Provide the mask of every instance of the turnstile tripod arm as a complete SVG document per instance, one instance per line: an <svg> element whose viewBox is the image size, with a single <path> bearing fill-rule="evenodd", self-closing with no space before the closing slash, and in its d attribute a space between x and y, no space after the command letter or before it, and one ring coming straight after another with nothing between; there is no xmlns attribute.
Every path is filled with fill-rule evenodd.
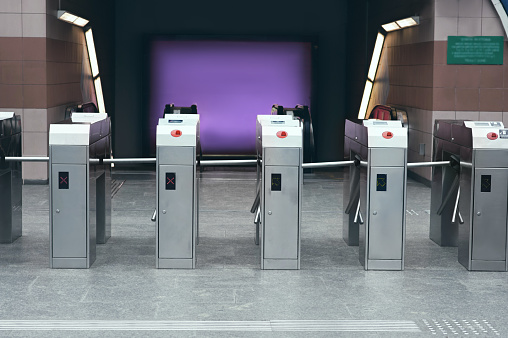
<svg viewBox="0 0 508 338"><path fill-rule="evenodd" d="M255 215L254 222L256 226L255 244L258 245L259 245L259 231L261 219L260 206L258 206L257 210Z"/></svg>
<svg viewBox="0 0 508 338"><path fill-rule="evenodd" d="M354 223L364 224L363 218L361 214L360 205L360 201L359 201L357 206L356 215L355 213Z"/></svg>
<svg viewBox="0 0 508 338"><path fill-rule="evenodd" d="M459 219L459 224L463 224L464 222L461 215L460 210L458 210L458 205L460 197L460 188L459 186L458 190L455 203L453 214L451 222L454 223L456 218L456 215L458 215Z"/></svg>
<svg viewBox="0 0 508 338"><path fill-rule="evenodd" d="M460 178L458 174L457 174L454 179L451 186L437 211L437 215L441 215L444 209L451 199L453 195L453 193L457 188L460 189L460 182ZM457 193L457 201L458 203L458 198L460 193L459 189L459 193ZM457 208L457 203L456 205Z"/></svg>
<svg viewBox="0 0 508 338"><path fill-rule="evenodd" d="M353 185L354 185L354 188L351 194L348 204L345 209L345 214L350 214L352 207L358 203L360 196L359 174L358 170L354 170L352 176L351 180Z"/></svg>
<svg viewBox="0 0 508 338"><path fill-rule="evenodd" d="M251 213L255 213L258 208L259 210L260 200L260 191L258 188L257 193L255 199L252 206L250 210Z"/></svg>

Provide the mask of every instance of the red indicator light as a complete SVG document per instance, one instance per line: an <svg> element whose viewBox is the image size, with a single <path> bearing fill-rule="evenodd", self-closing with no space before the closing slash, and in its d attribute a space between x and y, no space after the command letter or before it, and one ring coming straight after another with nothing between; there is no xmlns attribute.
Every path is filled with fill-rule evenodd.
<svg viewBox="0 0 508 338"><path fill-rule="evenodd" d="M393 137L393 133L389 131L386 131L382 133L382 136L386 139L391 139Z"/></svg>
<svg viewBox="0 0 508 338"><path fill-rule="evenodd" d="M171 130L171 135L174 137L180 137L182 134L183 133L179 130L173 130L172 132Z"/></svg>
<svg viewBox="0 0 508 338"><path fill-rule="evenodd" d="M282 138L286 138L288 135L289 134L285 131L280 131L276 133L277 137Z"/></svg>
<svg viewBox="0 0 508 338"><path fill-rule="evenodd" d="M494 140L498 138L498 134L497 134L493 132L487 134L487 138L491 140Z"/></svg>

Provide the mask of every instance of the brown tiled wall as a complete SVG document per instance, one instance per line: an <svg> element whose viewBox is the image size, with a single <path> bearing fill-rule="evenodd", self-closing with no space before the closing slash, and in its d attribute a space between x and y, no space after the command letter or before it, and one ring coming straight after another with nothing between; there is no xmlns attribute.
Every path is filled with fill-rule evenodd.
<svg viewBox="0 0 508 338"><path fill-rule="evenodd" d="M385 103L407 110L409 118L409 134L408 157L409 162L430 161L432 153L432 133L435 119L501 120L508 126L508 43L505 41L503 65L447 65L447 36L506 36L491 0L430 0L426 2L408 0L408 6L415 6L414 12L428 12L415 7L432 8L432 14L428 17L420 15L421 24L417 27L395 32L388 33L383 54L386 63L387 74L377 74L381 84L377 87L389 84L389 90L374 87L373 98L383 98L374 92L390 91L385 100L373 103ZM429 181L431 178L431 168L419 168L411 170ZM425 146L425 155L419 155L420 143Z"/></svg>
<svg viewBox="0 0 508 338"><path fill-rule="evenodd" d="M458 112L457 118L461 118L463 112L508 112L508 62L508 47L505 41L504 54L505 58L504 65L446 65L446 55L447 41L435 41L434 66L434 72L435 76L434 83L434 100L433 109L436 111L453 111ZM475 115L465 114L469 117L475 117Z"/></svg>
<svg viewBox="0 0 508 338"><path fill-rule="evenodd" d="M0 111L13 111L22 117L23 131L23 155L31 155L48 156L48 136L49 124L63 119L66 105L82 102L81 79L83 70L84 40L82 29L60 21L55 14L58 7L58 0L0 0ZM47 165L43 163L23 163L23 178L31 180L47 180Z"/></svg>

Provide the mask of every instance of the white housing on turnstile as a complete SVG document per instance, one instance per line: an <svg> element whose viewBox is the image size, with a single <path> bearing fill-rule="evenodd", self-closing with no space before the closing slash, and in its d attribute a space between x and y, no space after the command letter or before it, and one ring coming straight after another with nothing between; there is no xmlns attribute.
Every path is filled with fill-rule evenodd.
<svg viewBox="0 0 508 338"><path fill-rule="evenodd" d="M110 175L101 163L90 167L90 158L107 158L110 153L110 121L106 114L99 113L95 114L76 114L70 119L57 124L51 124L49 132L49 160L50 206L50 268L89 268L96 259L96 243L105 243L111 234L111 198Z"/></svg>
<svg viewBox="0 0 508 338"><path fill-rule="evenodd" d="M407 159L408 129L402 126L401 121L364 120L364 125L367 129L367 145L366 167L362 166L366 173L360 176L360 205L359 210L365 211L364 224L360 226L359 252L361 261L366 270L403 270L404 266L406 191Z"/></svg>
<svg viewBox="0 0 508 338"><path fill-rule="evenodd" d="M261 222L260 242L261 256L261 269L300 269L300 235L301 213L301 187L303 179L302 162L303 156L302 149L303 135L300 121L293 120L292 116L266 115L259 115L257 119L257 145L258 157L262 159L261 194L260 202Z"/></svg>
<svg viewBox="0 0 508 338"><path fill-rule="evenodd" d="M459 223L458 240L458 261L469 270L484 271L508 271L508 230L508 217L507 213L508 197L508 129L505 129L502 122L490 121L464 121L465 128L460 129L462 134L458 138L463 140L460 151L460 194L458 209L463 217L463 222Z"/></svg>
<svg viewBox="0 0 508 338"><path fill-rule="evenodd" d="M157 210L156 225L156 268L195 268L196 260L195 250L198 238L198 190L196 176L196 155L199 143L199 115L193 114L167 114L163 119L159 119L156 135L156 154L157 158L156 169L157 182L156 187L156 206Z"/></svg>

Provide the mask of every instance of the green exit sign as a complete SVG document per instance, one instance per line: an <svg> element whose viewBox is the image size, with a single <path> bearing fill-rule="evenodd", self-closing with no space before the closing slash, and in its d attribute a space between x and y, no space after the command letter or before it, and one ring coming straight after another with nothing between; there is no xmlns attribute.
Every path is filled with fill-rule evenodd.
<svg viewBox="0 0 508 338"><path fill-rule="evenodd" d="M459 36L448 36L447 61L448 64L465 64L488 65L503 65L503 49L504 37L500 36L477 36L473 37Z"/></svg>

